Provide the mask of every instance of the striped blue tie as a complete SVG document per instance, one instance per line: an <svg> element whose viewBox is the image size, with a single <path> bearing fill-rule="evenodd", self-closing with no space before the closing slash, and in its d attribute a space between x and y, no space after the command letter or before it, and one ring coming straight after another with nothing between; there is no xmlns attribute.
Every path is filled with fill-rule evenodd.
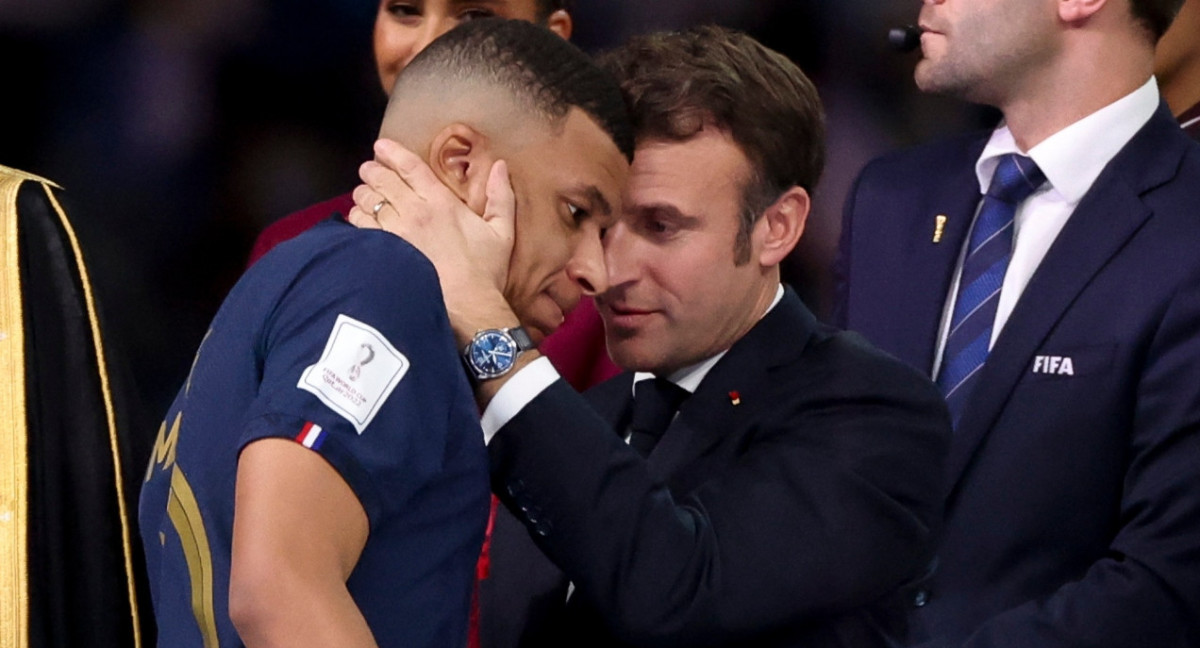
<svg viewBox="0 0 1200 648"><path fill-rule="evenodd" d="M982 367L987 357L1001 289L1012 250L1014 216L1018 205L1045 182L1045 176L1030 158L1010 153L1001 158L972 229L968 250L964 259L956 299L937 383L945 396L956 427Z"/></svg>

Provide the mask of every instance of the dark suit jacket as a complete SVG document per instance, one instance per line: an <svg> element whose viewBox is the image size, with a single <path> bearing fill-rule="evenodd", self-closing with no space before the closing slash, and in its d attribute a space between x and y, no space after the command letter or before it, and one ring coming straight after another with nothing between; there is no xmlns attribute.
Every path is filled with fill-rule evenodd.
<svg viewBox="0 0 1200 648"><path fill-rule="evenodd" d="M1188 140L1164 106L1107 167L1078 206L1028 284L992 350L953 440L949 463L945 530L929 602L918 613L916 639L933 636L936 645L1005 646L1200 646L1200 146ZM883 158L865 168L847 204L841 248L839 313L843 324L924 372L932 368L938 327L956 263L980 196L973 166L989 135L980 134ZM948 216L941 243L932 242L935 215Z"/></svg>
<svg viewBox="0 0 1200 648"><path fill-rule="evenodd" d="M560 379L524 408L490 443L494 490L524 524L540 548L577 586L565 611L564 592L521 592L531 580L546 581L531 547L515 559L505 551L505 527L498 526L492 575L483 592L484 648L505 645L488 632L507 606L508 623L552 646L883 646L888 635L903 631L906 610L900 587L919 578L927 567L940 514L941 472L948 439L948 418L936 389L917 372L867 346L859 337L821 326L790 289L783 300L718 362L690 398L647 461L622 441L631 395L631 374L624 374L590 392L594 409ZM534 600L535 622L512 621ZM512 559L522 566L504 573L504 563Z"/></svg>

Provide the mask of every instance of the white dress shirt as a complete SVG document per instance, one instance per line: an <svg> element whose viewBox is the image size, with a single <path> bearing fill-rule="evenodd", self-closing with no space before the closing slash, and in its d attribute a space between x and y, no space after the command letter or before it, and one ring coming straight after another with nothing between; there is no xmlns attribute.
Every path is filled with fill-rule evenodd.
<svg viewBox="0 0 1200 648"><path fill-rule="evenodd" d="M515 373L498 391L486 408L481 419L485 443L489 443L498 431L514 417L529 403L560 377L548 358L543 357L535 360ZM723 351L705 360L672 373L668 379L692 394L707 374L728 351ZM774 299L763 315L770 312L781 300L784 294L784 286L778 285ZM638 372L634 374L634 382L654 377L652 373Z"/></svg>
<svg viewBox="0 0 1200 648"><path fill-rule="evenodd" d="M982 196L986 192L1002 156L1017 153L1032 158L1047 178L1047 182L1018 207L1014 218L1013 249L1003 282L989 345L994 344L1030 279L1081 200L1107 165L1150 119L1159 106L1159 93L1156 81L1152 76L1145 84L1130 94L1055 133L1026 152L1020 150L1007 126L1003 123L993 133L976 164L976 172ZM969 235L961 253L943 312L932 375L936 376L940 368L969 239Z"/></svg>

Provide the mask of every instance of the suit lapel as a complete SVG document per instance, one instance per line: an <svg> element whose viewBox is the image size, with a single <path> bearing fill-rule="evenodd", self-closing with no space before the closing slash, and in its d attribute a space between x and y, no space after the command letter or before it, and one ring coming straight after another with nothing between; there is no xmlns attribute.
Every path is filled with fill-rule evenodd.
<svg viewBox="0 0 1200 648"><path fill-rule="evenodd" d="M978 180L974 170L974 163L987 140L986 136L971 145L962 159L950 167L953 171L943 174L931 195L922 197L916 219L904 234L902 265L905 277L904 288L895 295L894 312L898 320L906 322L905 326L890 327L896 337L894 343L882 345L894 350L898 357L928 374L932 371L934 350L946 300L955 268L980 200ZM945 217L939 241L934 242L936 225L940 215Z"/></svg>
<svg viewBox="0 0 1200 648"><path fill-rule="evenodd" d="M715 445L730 438L730 431L745 428L745 421L756 412L770 406L764 396L770 386L770 370L792 361L801 354L818 322L789 287L778 305L744 337L734 345L701 382L697 390L681 407L679 413L649 458L650 465L658 475L673 476Z"/></svg>
<svg viewBox="0 0 1200 648"><path fill-rule="evenodd" d="M1179 137L1178 128L1163 107L1110 164L1078 205L1026 287L986 361L973 397L963 414L947 464L952 486L959 482L972 457L995 424L1018 381L1030 367L1035 354L1076 299L1100 271L1120 251L1153 214L1139 196L1173 178L1186 141Z"/></svg>

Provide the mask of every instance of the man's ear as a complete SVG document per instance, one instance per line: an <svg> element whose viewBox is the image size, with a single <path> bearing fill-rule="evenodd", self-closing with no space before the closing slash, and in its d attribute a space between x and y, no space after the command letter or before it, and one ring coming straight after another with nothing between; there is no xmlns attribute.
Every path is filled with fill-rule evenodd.
<svg viewBox="0 0 1200 648"><path fill-rule="evenodd" d="M559 9L550 14L545 23L547 28L562 38L569 40L573 32L573 21L569 13L563 9Z"/></svg>
<svg viewBox="0 0 1200 648"><path fill-rule="evenodd" d="M430 145L429 158L430 166L441 182L453 192L473 211L479 214L483 213L487 202L486 189L489 173L495 158L491 151L488 138L470 126L460 123L454 123L445 127L435 136Z"/></svg>
<svg viewBox="0 0 1200 648"><path fill-rule="evenodd" d="M1060 20L1066 23L1073 24L1080 23L1089 19L1102 9L1108 0L1058 0L1058 12Z"/></svg>
<svg viewBox="0 0 1200 648"><path fill-rule="evenodd" d="M800 187L794 186L782 194L766 211L755 227L757 236L761 241L761 245L758 249L758 261L764 268L779 265L795 247L803 233L811 206L811 200L807 191Z"/></svg>

